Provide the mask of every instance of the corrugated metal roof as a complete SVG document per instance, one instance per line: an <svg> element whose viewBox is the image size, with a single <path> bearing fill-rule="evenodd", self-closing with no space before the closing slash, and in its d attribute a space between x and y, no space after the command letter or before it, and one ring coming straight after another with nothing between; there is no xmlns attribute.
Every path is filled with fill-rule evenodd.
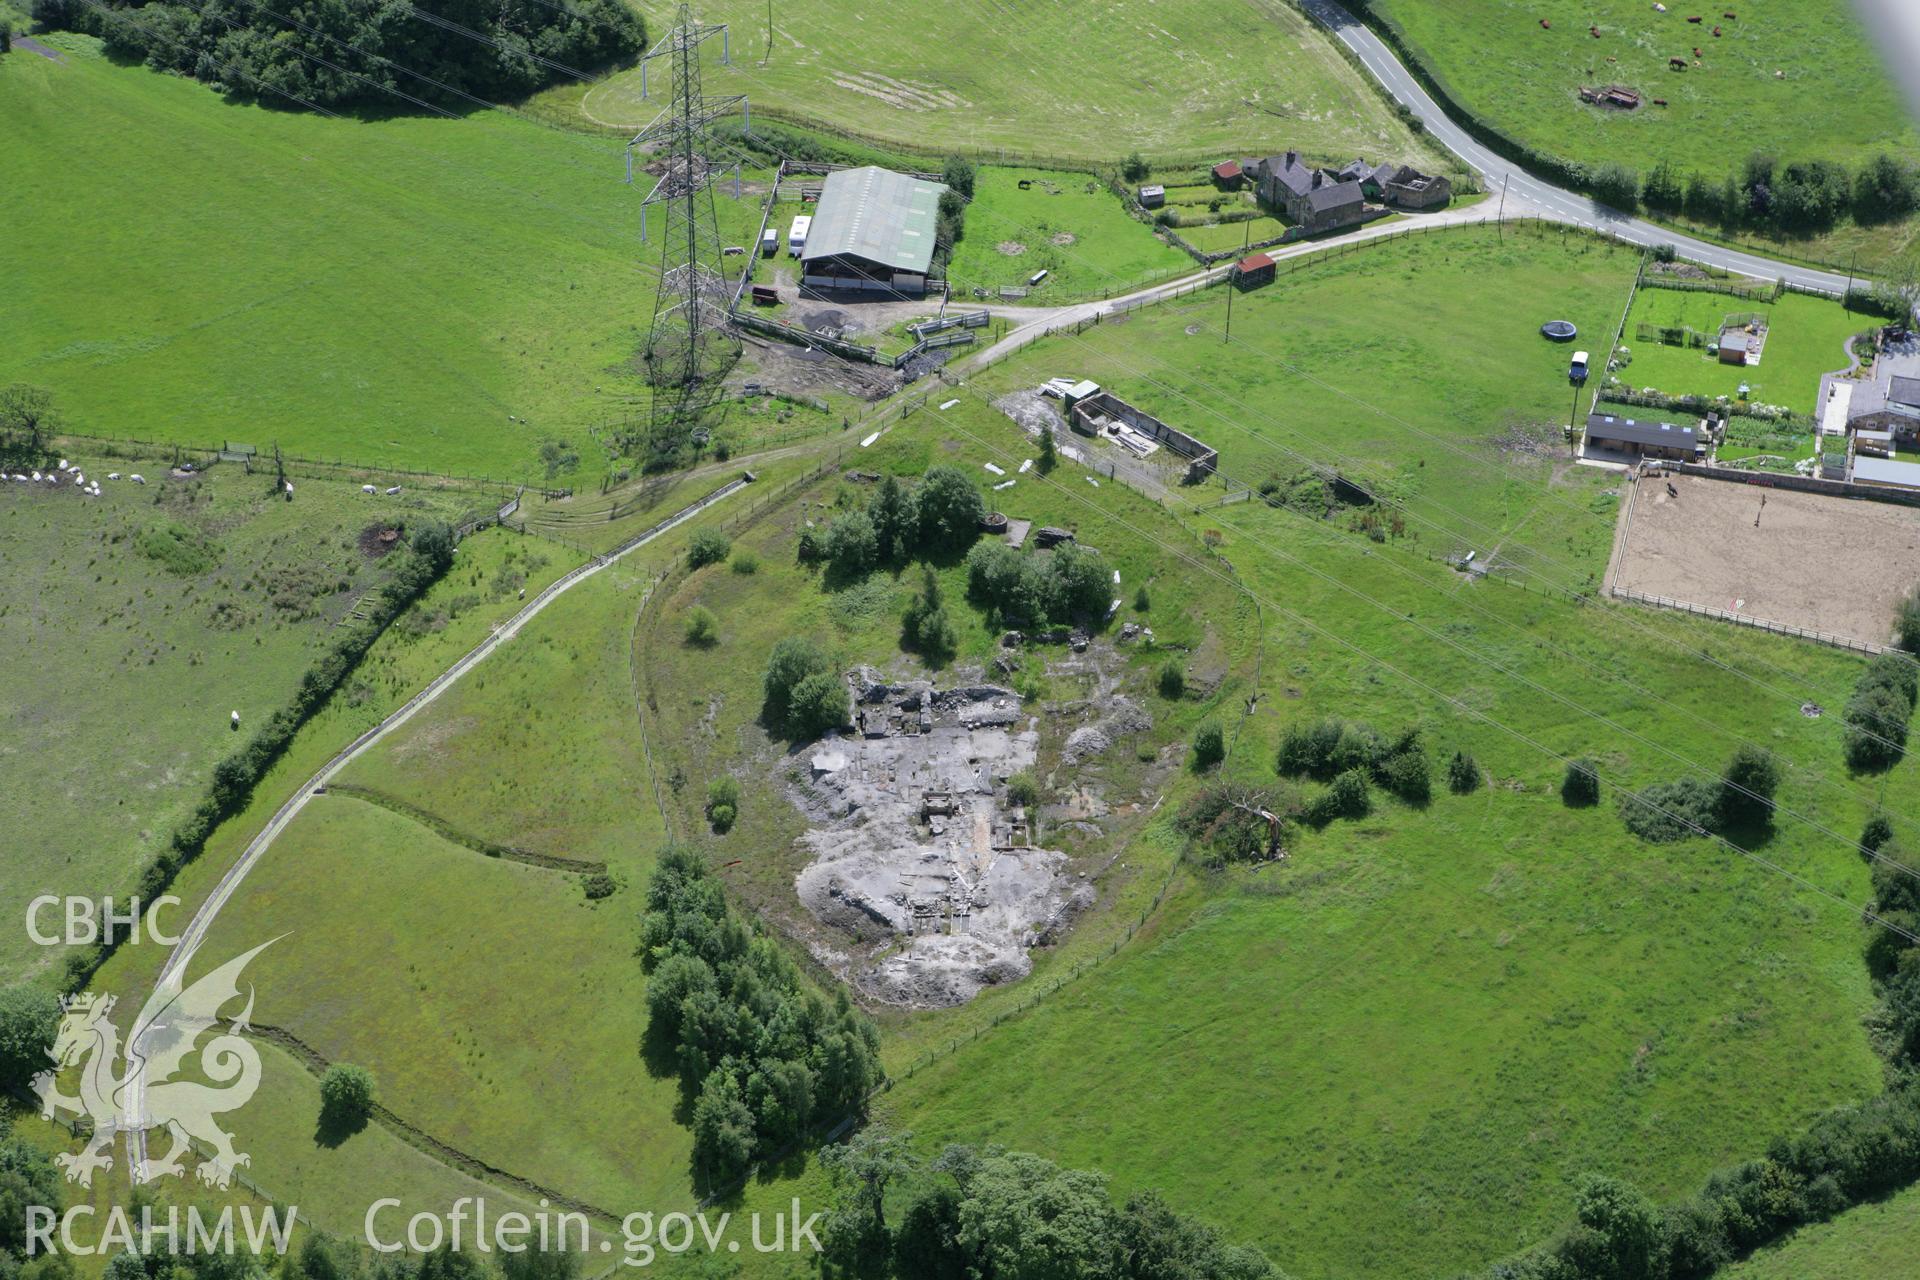
<svg viewBox="0 0 1920 1280"><path fill-rule="evenodd" d="M936 242L938 204L944 185L872 166L836 171L826 176L802 257L803 262L834 256L851 255L901 271L924 273L929 269Z"/></svg>
<svg viewBox="0 0 1920 1280"><path fill-rule="evenodd" d="M1889 459L1884 459L1855 455L1854 476L1855 481L1885 484L1920 489L1920 464Z"/></svg>
<svg viewBox="0 0 1920 1280"><path fill-rule="evenodd" d="M1590 438L1643 445L1693 448L1697 440L1694 427L1658 422L1644 422L1633 419L1602 414L1591 414L1587 426L1587 432Z"/></svg>

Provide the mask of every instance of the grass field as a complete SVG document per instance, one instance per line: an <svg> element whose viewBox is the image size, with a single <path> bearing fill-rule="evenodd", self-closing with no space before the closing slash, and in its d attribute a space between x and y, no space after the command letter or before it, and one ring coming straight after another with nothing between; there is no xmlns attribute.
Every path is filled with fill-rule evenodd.
<svg viewBox="0 0 1920 1280"><path fill-rule="evenodd" d="M1627 838L1610 806L1570 811L1557 799L1558 763L1275 612L1267 618L1267 697L1231 767L1247 778L1271 777L1269 747L1285 722L1320 713L1360 715L1383 727L1422 723L1433 755L1474 752L1490 784L1470 797L1440 796L1424 811L1384 802L1372 818L1300 837L1285 867L1191 883L1129 949L1041 1004L896 1084L880 1113L934 1150L945 1140L992 1141L1109 1171L1121 1193L1148 1186L1266 1250L1298 1278L1455 1274L1538 1240L1567 1216L1576 1177L1593 1168L1628 1176L1662 1199L1690 1191L1709 1168L1754 1154L1828 1104L1877 1091L1880 1069L1857 1025L1870 1000L1853 912L1703 843L1657 850ZM1473 614L1450 572L1284 513L1243 504L1222 510L1223 550L1257 594L1560 751L1594 751L1607 771L1641 784L1676 771L1649 743L1717 762L1732 740L1691 720L1694 713L1766 742L1796 766L1782 797L1848 833L1858 828L1872 797L1820 781L1838 756L1835 728L1696 661L1691 647L1650 647L1611 615L1496 586L1473 589ZM1764 853L1851 902L1866 892L1860 860L1846 845L1784 819ZM1701 630L1675 629L1738 667L1788 659L1821 683L1845 688L1854 660L1756 634ZM1646 734L1636 743L1495 669L1496 662ZM1584 674L1625 649L1652 697ZM742 1211L820 1189L811 1172L748 1192ZM1326 578L1279 558L1298 555Z"/></svg>
<svg viewBox="0 0 1920 1280"><path fill-rule="evenodd" d="M1723 19L1716 8L1701 25L1688 24L1685 5L1658 12L1645 0L1591 0L1574 11L1552 13L1552 29L1542 29L1540 8L1517 0L1375 0L1374 9L1399 26L1421 60L1458 101L1504 133L1549 154L1591 163L1617 161L1643 172L1662 159L1719 178L1757 149L1790 160L1825 158L1855 163L1882 150L1913 155L1920 139L1848 0L1781 0L1737 9L1738 20ZM1669 102L1624 114L1582 104L1578 88L1618 83ZM1702 65L1677 74L1666 67L1669 56L1691 57L1699 46ZM1729 138L1727 121L1738 119L1737 137Z"/></svg>
<svg viewBox="0 0 1920 1280"><path fill-rule="evenodd" d="M218 921L205 950L208 962L284 932L291 935L257 962L261 1022L288 1030L330 1059L357 1062L376 1073L382 1101L406 1122L492 1167L622 1213L634 1205L677 1206L688 1198L686 1133L677 1120L675 1082L651 1077L639 1055L645 981L632 952L642 888L663 835L637 733L629 644L634 615L655 572L680 552L691 530L681 529L587 581L543 611L519 636L340 778L421 808L460 833L562 858L603 861L622 888L600 903L587 902L579 875L487 857L388 807L346 794L317 803L290 827ZM309 1176L360 1205L384 1192L362 1179L349 1146L335 1151L308 1143L280 1142L272 1152L296 1187ZM303 1092L260 1095L275 1133L313 1124ZM635 533L689 496L667 485L617 527ZM113 976L135 986L147 976L131 965Z"/></svg>
<svg viewBox="0 0 1920 1280"><path fill-rule="evenodd" d="M1583 238L1471 228L1369 247L1284 274L1273 284L1235 297L1231 344L1221 341L1227 295L1215 289L1029 348L986 375L995 387L1035 386L1052 376L1089 377L1219 449L1221 471L1246 485L1313 464L1336 467L1407 503L1433 525L1409 524L1422 547L1436 555L1498 550L1510 562L1552 556L1531 566L1554 582L1598 573L1611 540L1613 504L1601 473L1569 465L1559 435L1572 405L1564 350L1540 338L1537 327L1547 319L1570 318L1589 334L1609 332L1624 307L1635 264L1631 255Z"/></svg>
<svg viewBox="0 0 1920 1280"><path fill-rule="evenodd" d="M595 430L647 399L634 363L652 310L651 250L637 242L639 188L626 186L618 146L484 111L459 121L415 117L361 123L224 101L204 85L106 61L89 38L61 36L64 63L29 55L0 59L0 108L14 143L0 158L0 222L9 228L10 290L33 303L0 312L0 383L22 380L51 388L77 428L99 434L216 445L229 437L312 457L511 478L540 477L539 445L561 439L581 455L580 469L561 483L598 475L608 465ZM757 224L757 201L718 200L730 230Z"/></svg>
<svg viewBox="0 0 1920 1280"><path fill-rule="evenodd" d="M1920 1248L1920 1188L1909 1187L1885 1200L1856 1208L1831 1222L1802 1228L1784 1244L1761 1252L1716 1274L1723 1280L1861 1280L1898 1275L1910 1268Z"/></svg>
<svg viewBox="0 0 1920 1280"><path fill-rule="evenodd" d="M966 213L966 234L955 250L946 274L956 296L974 287L1024 286L1033 274L1045 268L1051 275L1029 300L1048 304L1116 293L1196 270L1192 258L1155 237L1150 229L1131 218L1106 186L1087 175L990 166L977 171L974 198ZM1022 179L1031 182L1028 190L1018 188Z"/></svg>
<svg viewBox="0 0 1920 1280"><path fill-rule="evenodd" d="M1082 0L1020 9L987 23L968 10L928 4L882 19L850 0L777 11L769 55L765 6L740 0L721 0L702 9L701 21L731 23L732 68L719 67L717 53L702 76L706 93L749 93L756 113L821 125L920 152L953 148L1112 163L1135 149L1150 157L1194 157L1295 147L1325 157L1378 154L1416 163L1432 154L1396 118L1318 28L1279 0L1225 7L1198 0ZM604 126L643 125L656 108L640 99L638 71L618 74L582 95L577 86L553 91L556 101ZM670 24L672 7L650 0L638 6L656 31Z"/></svg>
<svg viewBox="0 0 1920 1280"><path fill-rule="evenodd" d="M238 744L228 714L238 709L244 734L289 700L305 669L362 595L385 580L387 571L356 544L370 522L454 516L486 496L424 490L368 498L353 484L302 480L291 504L270 496L273 478L222 465L193 480L171 479L163 462L96 459L75 454L70 459L103 484L100 499L84 498L71 483L59 488L9 482L0 487L0 573L14 588L0 607L0 665L36 677L7 680L0 715L9 728L0 745L0 824L35 837L17 843L0 901L7 918L21 921L28 900L43 893L130 894L135 875L199 798L213 764ZM60 958L58 949L33 946L22 927L0 932L0 975L39 971ZM123 477L137 470L149 481L138 487Z"/></svg>
<svg viewBox="0 0 1920 1280"><path fill-rule="evenodd" d="M1848 339L1874 326L1873 318L1850 313L1838 303L1801 294L1785 294L1771 305L1722 294L1643 288L1637 294L1623 337L1633 359L1618 375L1633 388L1655 388L1668 394L1736 398L1741 385L1750 386L1749 401L1780 406L1806 416L1816 409L1821 375L1848 367ZM1669 327L1688 326L1717 339L1723 319L1735 313L1765 315L1769 325L1760 365L1751 367L1720 364L1715 350L1672 346L1638 338L1640 324Z"/></svg>

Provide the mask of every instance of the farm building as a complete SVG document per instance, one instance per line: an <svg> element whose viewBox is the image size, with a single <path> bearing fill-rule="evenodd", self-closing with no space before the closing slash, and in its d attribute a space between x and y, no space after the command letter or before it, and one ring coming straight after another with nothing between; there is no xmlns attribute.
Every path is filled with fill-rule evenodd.
<svg viewBox="0 0 1920 1280"><path fill-rule="evenodd" d="M1718 357L1721 364L1744 366L1749 363L1751 343L1750 336L1744 327L1727 327L1721 332L1718 342Z"/></svg>
<svg viewBox="0 0 1920 1280"><path fill-rule="evenodd" d="M1243 184L1244 176L1240 163L1232 160L1228 160L1215 165L1212 170L1212 175L1215 182L1226 189L1238 189Z"/></svg>
<svg viewBox="0 0 1920 1280"><path fill-rule="evenodd" d="M1264 252L1256 252L1238 261L1233 270L1233 281L1243 289L1256 287L1273 281L1277 273L1276 261Z"/></svg>
<svg viewBox="0 0 1920 1280"><path fill-rule="evenodd" d="M925 293L936 244L938 204L945 187L940 183L870 166L835 171L826 176L801 255L803 287L810 289L867 291L917 296Z"/></svg>
<svg viewBox="0 0 1920 1280"><path fill-rule="evenodd" d="M1594 413L1589 416L1586 432L1587 448L1668 460L1691 461L1704 452L1705 443L1694 427L1660 422L1640 421L1610 414Z"/></svg>
<svg viewBox="0 0 1920 1280"><path fill-rule="evenodd" d="M1165 188L1162 184L1142 185L1138 190L1138 197L1140 205L1147 209L1155 209L1163 207L1165 203Z"/></svg>
<svg viewBox="0 0 1920 1280"><path fill-rule="evenodd" d="M1449 203L1453 194L1450 180L1443 176L1427 175L1408 166L1388 162L1377 167L1361 180L1363 194L1395 207L1417 210L1435 208Z"/></svg>
<svg viewBox="0 0 1920 1280"><path fill-rule="evenodd" d="M1853 481L1860 486L1920 490L1920 463L1907 462L1866 456L1857 456L1854 465Z"/></svg>

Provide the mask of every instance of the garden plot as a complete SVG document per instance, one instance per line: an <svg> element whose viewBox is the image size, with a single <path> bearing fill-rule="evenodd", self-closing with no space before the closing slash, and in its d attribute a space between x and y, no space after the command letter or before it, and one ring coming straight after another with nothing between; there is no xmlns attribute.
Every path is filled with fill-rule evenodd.
<svg viewBox="0 0 1920 1280"><path fill-rule="evenodd" d="M892 1003L934 1008L965 1003L983 987L1017 980L1031 971L1027 952L1093 899L1091 888L1068 877L1066 853L1034 845L1027 811L1007 796L1006 779L1036 764L1040 734L1016 693L992 685L976 685L941 691L925 680L893 685L866 669L855 678L857 734L824 738L810 751L808 777L791 794L812 825L799 841L815 859L795 879L800 900L818 921L861 945L861 951L828 947L820 958L870 996Z"/></svg>
<svg viewBox="0 0 1920 1280"><path fill-rule="evenodd" d="M1860 501L1692 476L1640 480L1629 499L1614 587L1876 644L1888 643L1899 598L1920 574L1920 510L1882 502Z"/></svg>

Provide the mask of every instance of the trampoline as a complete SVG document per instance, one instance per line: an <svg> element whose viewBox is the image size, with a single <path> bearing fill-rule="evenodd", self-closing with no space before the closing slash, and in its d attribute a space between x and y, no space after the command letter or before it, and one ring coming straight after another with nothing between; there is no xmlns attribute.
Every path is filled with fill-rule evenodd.
<svg viewBox="0 0 1920 1280"><path fill-rule="evenodd" d="M1578 330L1573 323L1562 320L1550 321L1541 327L1541 334L1551 340L1559 342L1571 341L1577 336Z"/></svg>

